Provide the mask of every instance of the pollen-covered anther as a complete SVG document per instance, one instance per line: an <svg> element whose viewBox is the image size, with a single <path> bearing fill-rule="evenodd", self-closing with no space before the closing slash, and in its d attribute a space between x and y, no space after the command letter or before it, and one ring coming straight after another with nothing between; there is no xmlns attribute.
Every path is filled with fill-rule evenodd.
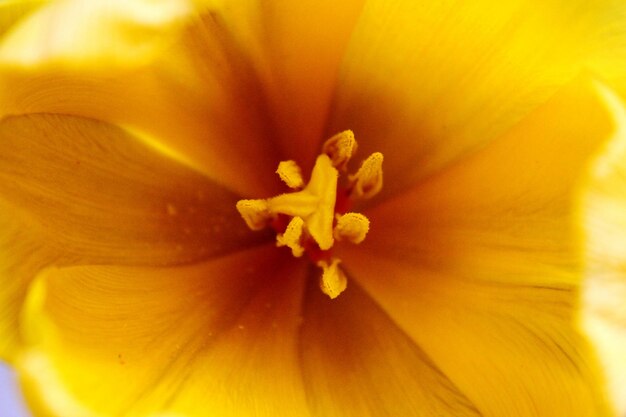
<svg viewBox="0 0 626 417"><path fill-rule="evenodd" d="M329 263L325 261L320 261L316 264L324 270L320 279L320 287L321 291L333 299L340 295L347 287L347 278L339 266L340 260L334 257Z"/></svg>
<svg viewBox="0 0 626 417"><path fill-rule="evenodd" d="M276 243L277 247L286 246L290 248L294 257L301 257L304 252L304 248L301 244L301 240L303 232L304 220L300 217L293 217L289 223L284 233L277 235L277 241Z"/></svg>
<svg viewBox="0 0 626 417"><path fill-rule="evenodd" d="M352 190L350 196L354 198L368 199L374 196L382 189L383 183L383 170L382 172L383 155L379 152L375 152L368 157L362 164L358 171L354 174L349 176L349 180L352 184Z"/></svg>
<svg viewBox="0 0 626 417"><path fill-rule="evenodd" d="M304 182L300 168L295 161L291 160L281 161L276 171L276 172L284 183L290 188L295 189L299 189L304 186Z"/></svg>
<svg viewBox="0 0 626 417"><path fill-rule="evenodd" d="M361 243L365 238L369 230L369 219L365 216L363 214L350 212L337 217L337 222L333 232L334 238L338 241L348 241L355 244Z"/></svg>
<svg viewBox="0 0 626 417"><path fill-rule="evenodd" d="M253 230L262 230L267 226L273 214L270 211L266 200L239 200L236 205L236 207L249 228Z"/></svg>
<svg viewBox="0 0 626 417"><path fill-rule="evenodd" d="M329 156L334 167L344 172L351 157L356 153L357 145L353 132L350 130L346 130L335 135L325 142L322 148L322 152Z"/></svg>

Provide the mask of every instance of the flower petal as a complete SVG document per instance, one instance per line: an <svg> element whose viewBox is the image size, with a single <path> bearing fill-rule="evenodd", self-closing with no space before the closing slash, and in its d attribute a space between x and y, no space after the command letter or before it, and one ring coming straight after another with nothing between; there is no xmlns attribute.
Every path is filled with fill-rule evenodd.
<svg viewBox="0 0 626 417"><path fill-rule="evenodd" d="M306 172L310 169L324 139L324 126L329 110L329 103L336 84L338 69L353 29L364 5L365 0L347 0L339 2L331 0L273 1L256 0L230 1L213 1L216 16L224 25L240 46L239 53L250 58L263 84L275 135L280 145L284 159L299 160Z"/></svg>
<svg viewBox="0 0 626 417"><path fill-rule="evenodd" d="M598 50L610 56L609 46L623 45L626 37L623 31L613 33L605 30L605 23L624 18L625 3L612 1L550 0L538 7L535 1L517 0L495 3L491 1L422 1L401 0L393 3L373 0L368 3L358 24L344 60L332 119L327 132L351 129L356 133L363 156L378 150L385 155L385 174L396 181L387 181L383 193L391 194L480 148L507 130L539 104L546 101L556 90L576 77Z"/></svg>
<svg viewBox="0 0 626 417"><path fill-rule="evenodd" d="M319 286L312 280L307 293L301 342L300 346L304 378L313 415L326 416L409 416L436 417L440 416L479 417L479 413L421 349L413 343L358 285L350 284L347 290L338 298L331 300L319 290Z"/></svg>
<svg viewBox="0 0 626 417"><path fill-rule="evenodd" d="M271 195L280 182L270 175L258 175L259 170L270 173L274 171L280 158L273 149L269 134L267 117L259 103L260 87L246 61L237 55L232 42L210 15L197 16L197 10L182 0L128 2L124 0L86 2L79 0L54 3L23 22L0 46L0 115L35 113L62 113L98 119L122 126L151 141L185 163L244 195L258 195L259 188ZM48 42L47 32L55 34Z"/></svg>
<svg viewBox="0 0 626 417"><path fill-rule="evenodd" d="M433 360L486 417L543 415L548 416L607 416L594 357L574 324L581 280L581 266L572 228L574 199L578 179L589 157L602 142L611 136L615 127L609 110L594 83L581 80L557 95L526 118L507 134L482 151L433 177L405 195L388 201L366 213L372 224L367 240L358 248L340 255L346 267L399 325Z"/></svg>
<svg viewBox="0 0 626 417"><path fill-rule="evenodd" d="M26 392L35 409L57 416L75 415L70 410L96 411L101 414L140 416L163 412L188 416L242 416L307 415L296 352L297 334L300 321L300 303L304 275L297 263L271 245L200 264L174 268L144 268L89 266L49 270L43 273L34 288L25 312L24 330L30 349L18 359L17 366L22 375Z"/></svg>
<svg viewBox="0 0 626 417"><path fill-rule="evenodd" d="M139 63L150 61L163 47L168 38L162 33L180 28L186 18L193 10L189 0L164 0L157 2L146 0L138 0L131 2L120 0L96 0L88 2L77 0L51 1L25 19L8 33L0 48L0 61L7 62L20 66L40 65L43 58L48 66L61 65L68 62L74 65L97 67L105 62L111 67L124 66L135 66Z"/></svg>
<svg viewBox="0 0 626 417"><path fill-rule="evenodd" d="M17 320L30 281L42 268L56 261L57 256L43 246L44 240L40 235L37 240L29 224L12 210L4 204L0 202L0 305L2 305L2 314L0 318L0 358L8 360L12 359L19 344L18 325Z"/></svg>
<svg viewBox="0 0 626 417"><path fill-rule="evenodd" d="M597 349L609 379L609 391L620 416L626 414L626 253L624 249L626 240L626 114L625 105L612 92L606 91L604 93L612 108L619 128L612 139L602 150L590 166L581 194L580 202L581 206L580 220L582 232L582 244L586 257L586 269L581 317L582 324Z"/></svg>
<svg viewBox="0 0 626 417"><path fill-rule="evenodd" d="M75 117L40 114L8 118L0 123L0 190L3 199L30 219L33 226L46 236L47 245L79 258L84 262L161 265L193 261L225 253L259 241L246 228L235 208L238 196L150 148L121 129L101 122Z"/></svg>
<svg viewBox="0 0 626 417"><path fill-rule="evenodd" d="M8 118L0 123L0 224L0 277L1 281L0 303L3 307L3 315L0 321L1 345L14 340L15 320L27 284L38 270L48 264L110 263L136 265L168 265L185 263L220 255L258 243L263 237L249 232L234 208L238 197L200 175L158 153L121 129L96 121L73 117L41 114Z"/></svg>
<svg viewBox="0 0 626 417"><path fill-rule="evenodd" d="M13 26L17 22L25 16L31 13L39 7L45 4L47 0L4 0L0 5L0 36L4 36Z"/></svg>

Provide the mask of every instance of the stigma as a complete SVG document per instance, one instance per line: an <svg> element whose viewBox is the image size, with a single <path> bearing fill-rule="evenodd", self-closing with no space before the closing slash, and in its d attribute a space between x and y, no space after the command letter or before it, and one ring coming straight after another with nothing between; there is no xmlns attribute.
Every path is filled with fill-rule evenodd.
<svg viewBox="0 0 626 417"><path fill-rule="evenodd" d="M358 200L371 198L381 190L383 181L382 170L383 155L378 152L372 154L362 162L360 167L354 174L345 175L350 160L357 150L357 143L352 132L348 130L331 137L324 143L321 154L317 157L308 182L306 185L300 168L296 162L291 160L280 162L275 172L291 191L268 199L239 200L235 206L251 230L260 230L270 227L276 231L276 246L289 248L294 257L301 257L306 254L311 261L321 269L320 289L331 298L335 298L347 288L347 277L340 265L341 261L333 255L333 249L338 242L357 244L363 242L369 230L370 223L368 218L362 214L348 211L352 204Z"/></svg>

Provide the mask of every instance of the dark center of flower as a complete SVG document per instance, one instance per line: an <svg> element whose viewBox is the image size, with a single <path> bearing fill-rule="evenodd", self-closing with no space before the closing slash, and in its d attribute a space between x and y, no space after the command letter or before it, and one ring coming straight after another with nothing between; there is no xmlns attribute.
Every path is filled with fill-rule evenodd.
<svg viewBox="0 0 626 417"><path fill-rule="evenodd" d="M327 140L323 146L322 152L317 158L309 182L305 186L300 167L292 160L280 162L276 172L287 186L295 191L267 199L241 200L235 205L248 226L253 230L260 230L270 226L276 231L277 247L285 246L291 249L293 256L300 257L306 254L310 260L323 270L320 285L322 291L332 298L336 297L347 287L347 278L339 266L340 260L333 256L332 249L335 243L343 241L359 244L364 240L369 229L369 220L362 214L348 211L355 200L371 198L382 189L382 170L383 154L376 152L365 159L355 174L340 177L340 173L345 174L348 162L358 147L352 131L344 131Z"/></svg>

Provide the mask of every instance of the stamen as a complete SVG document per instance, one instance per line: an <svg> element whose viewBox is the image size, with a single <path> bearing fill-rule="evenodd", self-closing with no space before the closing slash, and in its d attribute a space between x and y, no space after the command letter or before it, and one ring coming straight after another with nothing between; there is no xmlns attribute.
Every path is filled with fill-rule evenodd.
<svg viewBox="0 0 626 417"><path fill-rule="evenodd" d="M341 171L345 171L347 164L351 158L356 153L357 145L353 132L350 130L346 130L335 135L326 141L323 146L322 152L328 155L331 159L333 166Z"/></svg>
<svg viewBox="0 0 626 417"><path fill-rule="evenodd" d="M321 261L316 264L324 270L320 279L320 289L332 299L333 299L340 295L347 287L347 278L339 266L340 260L335 258L333 258L330 263L325 261Z"/></svg>
<svg viewBox="0 0 626 417"><path fill-rule="evenodd" d="M323 144L323 153L317 157L309 181L305 186L300 167L292 160L280 162L276 171L284 183L295 191L282 194L268 199L240 200L235 206L249 227L255 231L270 226L277 232L275 245L289 247L294 257L302 257L305 252L311 262L321 268L320 289L331 298L335 298L345 290L347 285L347 277L339 266L340 260L333 256L332 248L336 242L345 241L356 244L363 242L369 230L369 220L362 214L348 211L355 198L370 198L380 191L382 184L382 165L383 157L381 153L374 153L363 162L356 174L348 176L347 181L343 181L338 193L338 182L339 170L344 171L350 159L356 151L357 145L352 132L348 130L335 135Z"/></svg>
<svg viewBox="0 0 626 417"><path fill-rule="evenodd" d="M304 185L304 181L302 177L301 170L295 161L291 160L286 161L282 161L280 162L276 172L280 177L283 182L290 188L295 189L301 189Z"/></svg>
<svg viewBox="0 0 626 417"><path fill-rule="evenodd" d="M337 223L334 229L334 237L339 241L344 241L346 240L354 244L359 244L364 240L369 230L369 219L365 216L363 214L350 212L341 216L337 216Z"/></svg>
<svg viewBox="0 0 626 417"><path fill-rule="evenodd" d="M356 174L349 176L349 179L352 183L352 187L351 197L366 199L370 198L377 194L382 189L383 181L383 176L382 167L383 157L382 153L375 152L364 161Z"/></svg>
<svg viewBox="0 0 626 417"><path fill-rule="evenodd" d="M287 227L284 233L277 235L277 247L286 246L290 248L294 257L301 257L304 252L304 248L300 243L303 232L304 220L297 216L292 218Z"/></svg>
<svg viewBox="0 0 626 417"><path fill-rule="evenodd" d="M261 230L265 228L272 216L270 212L266 200L241 200L236 203L237 209L250 229L255 230Z"/></svg>

